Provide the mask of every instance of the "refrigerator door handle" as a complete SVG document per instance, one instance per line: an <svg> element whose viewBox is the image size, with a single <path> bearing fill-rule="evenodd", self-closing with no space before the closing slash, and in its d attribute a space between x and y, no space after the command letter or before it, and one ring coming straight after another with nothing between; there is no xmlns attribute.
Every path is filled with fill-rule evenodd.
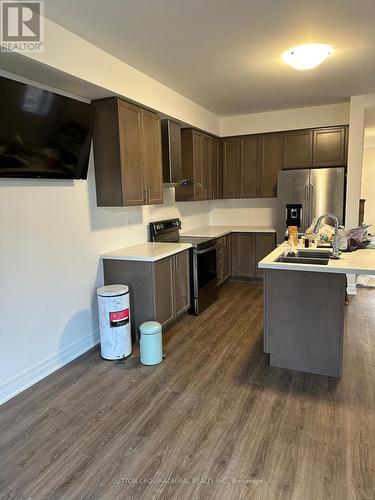
<svg viewBox="0 0 375 500"><path fill-rule="evenodd" d="M310 191L309 197L310 215L311 213L310 217L313 217L312 213L313 214L315 214L315 206L314 189L314 185L312 184L309 185ZM311 225L313 221L311 219L310 223Z"/></svg>
<svg viewBox="0 0 375 500"><path fill-rule="evenodd" d="M303 218L303 232L305 232L308 227L309 223L309 186L307 183L304 187L304 199Z"/></svg>

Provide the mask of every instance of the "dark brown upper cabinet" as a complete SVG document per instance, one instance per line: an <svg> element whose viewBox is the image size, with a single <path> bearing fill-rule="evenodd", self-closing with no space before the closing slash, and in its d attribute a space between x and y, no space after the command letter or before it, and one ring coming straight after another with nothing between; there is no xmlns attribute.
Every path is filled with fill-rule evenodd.
<svg viewBox="0 0 375 500"><path fill-rule="evenodd" d="M283 151L283 133L271 133L269 134L262 134L260 137L260 152L259 195L260 198L273 198L277 196L277 180L278 172L282 169Z"/></svg>
<svg viewBox="0 0 375 500"><path fill-rule="evenodd" d="M223 138L223 173L224 185L223 189L225 198L267 198L276 196L277 182L277 173L282 167L282 158L283 136L282 132L269 134L252 135Z"/></svg>
<svg viewBox="0 0 375 500"><path fill-rule="evenodd" d="M284 132L283 169L331 167L344 166L347 164L347 142L348 126L330 127L315 129Z"/></svg>
<svg viewBox="0 0 375 500"><path fill-rule="evenodd" d="M240 162L241 155L240 148L240 137L228 137L222 139L222 153L223 185L223 197L227 199L233 198L237 198L238 196L240 181L240 171L241 173Z"/></svg>
<svg viewBox="0 0 375 500"><path fill-rule="evenodd" d="M203 183L202 174L203 152L203 135L199 132L192 129L181 129L181 143L182 165L182 178L187 179L194 180L201 184L201 186L197 185L175 188L175 201L188 201L203 200Z"/></svg>
<svg viewBox="0 0 375 500"><path fill-rule="evenodd" d="M120 206L153 204L162 203L162 165L160 120L158 115L117 98L110 98L92 102L96 107L96 114L94 132L94 153L97 199L98 206Z"/></svg>
<svg viewBox="0 0 375 500"><path fill-rule="evenodd" d="M338 127L334 128L327 128L314 130L313 143L313 167L330 167L346 165L346 127Z"/></svg>
<svg viewBox="0 0 375 500"><path fill-rule="evenodd" d="M161 144L161 135L160 120L158 116L154 113L142 110L143 153L143 171L144 187L148 190L147 201L148 204L159 204L163 202L162 179L162 167Z"/></svg>
<svg viewBox="0 0 375 500"><path fill-rule="evenodd" d="M222 169L221 156L220 151L221 153L220 143L219 139L215 137L211 137L212 156L211 161L211 178L210 193L212 199L218 199L222 198Z"/></svg>
<svg viewBox="0 0 375 500"><path fill-rule="evenodd" d="M259 195L259 175L260 153L260 139L258 135L249 135L240 138L240 167L239 190L239 198L257 198Z"/></svg>
<svg viewBox="0 0 375 500"><path fill-rule="evenodd" d="M283 157L283 169L292 169L311 168L313 155L312 156L313 142L313 130L300 130L296 131L284 132Z"/></svg>
<svg viewBox="0 0 375 500"><path fill-rule="evenodd" d="M221 179L219 149L219 141L217 138L194 129L189 128L181 130L182 158L182 178L194 180L201 184L188 187L177 187L175 190L175 197L176 201L197 201L218 198L221 190Z"/></svg>

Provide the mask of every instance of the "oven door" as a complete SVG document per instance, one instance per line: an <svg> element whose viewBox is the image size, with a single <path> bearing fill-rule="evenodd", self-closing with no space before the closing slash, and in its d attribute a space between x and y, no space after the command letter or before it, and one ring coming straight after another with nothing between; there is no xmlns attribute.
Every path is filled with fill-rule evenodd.
<svg viewBox="0 0 375 500"><path fill-rule="evenodd" d="M202 291L207 290L213 287L217 286L217 267L216 262L217 258L216 253L216 246L211 246L201 250L196 250L197 268L197 281L198 295L202 293Z"/></svg>

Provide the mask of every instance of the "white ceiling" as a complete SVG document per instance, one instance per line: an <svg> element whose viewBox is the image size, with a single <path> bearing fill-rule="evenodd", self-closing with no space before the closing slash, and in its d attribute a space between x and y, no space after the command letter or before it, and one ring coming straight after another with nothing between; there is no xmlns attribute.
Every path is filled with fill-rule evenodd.
<svg viewBox="0 0 375 500"><path fill-rule="evenodd" d="M352 95L375 91L375 0L257 0L48 0L45 5L46 17L175 90L221 116L338 102L348 99ZM335 54L318 68L310 71L297 71L283 64L280 59L282 51L296 44L314 42L328 43L335 47Z"/></svg>

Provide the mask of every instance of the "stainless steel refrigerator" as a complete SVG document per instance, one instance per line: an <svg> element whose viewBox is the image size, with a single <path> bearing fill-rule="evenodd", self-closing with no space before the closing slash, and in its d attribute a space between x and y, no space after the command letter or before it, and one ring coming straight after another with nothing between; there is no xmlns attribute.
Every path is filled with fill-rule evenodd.
<svg viewBox="0 0 375 500"><path fill-rule="evenodd" d="M304 232L308 228L315 217L328 212L336 214L341 224L344 224L345 182L345 168L316 168L318 169L285 170L278 173L277 198L278 202L277 237L278 243L283 242L285 238L286 226L286 206L290 204L302 205L301 221L300 225L299 232Z"/></svg>

